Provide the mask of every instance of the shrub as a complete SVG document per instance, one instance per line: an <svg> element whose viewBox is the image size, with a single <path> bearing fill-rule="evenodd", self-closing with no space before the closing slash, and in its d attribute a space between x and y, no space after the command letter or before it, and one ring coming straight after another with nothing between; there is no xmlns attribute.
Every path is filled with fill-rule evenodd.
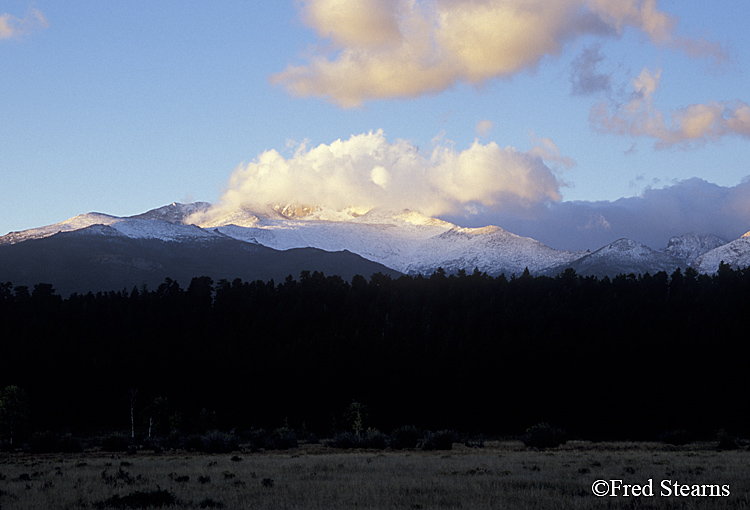
<svg viewBox="0 0 750 510"><path fill-rule="evenodd" d="M186 449L186 439L187 439L183 433L177 430L173 430L169 435L164 438L157 440L157 444L161 445L162 448L175 450L176 449Z"/></svg>
<svg viewBox="0 0 750 510"><path fill-rule="evenodd" d="M342 432L334 435L333 439L328 445L338 448L343 448L347 449L352 448L360 448L361 446L362 438L356 434L352 432Z"/></svg>
<svg viewBox="0 0 750 510"><path fill-rule="evenodd" d="M384 434L377 429L372 428L368 428L363 442L364 444L363 448L378 449L382 450L386 448L390 439Z"/></svg>
<svg viewBox="0 0 750 510"><path fill-rule="evenodd" d="M391 436L391 440L390 447L396 450L417 448L420 436L419 430L413 426L402 426L392 431Z"/></svg>
<svg viewBox="0 0 750 510"><path fill-rule="evenodd" d="M203 451L209 453L228 453L238 450L239 443L237 437L233 434L226 433L215 430L205 434L203 437L203 442L204 446Z"/></svg>
<svg viewBox="0 0 750 510"><path fill-rule="evenodd" d="M141 508L170 506L176 504L176 499L172 494L164 490L158 489L154 491L146 492L137 491L122 497L115 495L94 505L98 508Z"/></svg>
<svg viewBox="0 0 750 510"><path fill-rule="evenodd" d="M239 446L238 438L233 434L222 432L217 430L213 430L202 435L191 435L185 441L185 449L190 450L208 453L229 453L238 450Z"/></svg>
<svg viewBox="0 0 750 510"><path fill-rule="evenodd" d="M452 446L456 438L455 432L447 430L434 432L427 431L422 440L422 449L427 451L434 450L452 450Z"/></svg>
<svg viewBox="0 0 750 510"><path fill-rule="evenodd" d="M164 441L157 438L147 438L142 441L142 447L146 450L151 450L154 454L158 454L162 453Z"/></svg>
<svg viewBox="0 0 750 510"><path fill-rule="evenodd" d="M738 436L734 434L731 434L724 429L720 429L717 433L717 437L718 443L717 448L720 450L734 450L739 448L739 444L740 440Z"/></svg>
<svg viewBox="0 0 750 510"><path fill-rule="evenodd" d="M567 440L565 431L559 428L554 427L546 423L540 423L527 429L525 434L521 437L526 447L543 448L553 448L565 443Z"/></svg>
<svg viewBox="0 0 750 510"><path fill-rule="evenodd" d="M484 436L481 434L473 438L467 435L464 441L464 446L471 448L484 448L485 442Z"/></svg>
<svg viewBox="0 0 750 510"><path fill-rule="evenodd" d="M333 440L326 443L329 446L346 449L385 449L389 442L388 436L384 434L377 429L372 428L368 428L366 433L363 435L356 434L352 432L342 432L335 434Z"/></svg>
<svg viewBox="0 0 750 510"><path fill-rule="evenodd" d="M267 442L267 438L268 434L264 429L252 429L242 434L244 440L251 451L256 452L261 450L265 448Z"/></svg>
<svg viewBox="0 0 750 510"><path fill-rule="evenodd" d="M297 436L294 430L288 427L282 427L275 430L266 439L264 448L267 450L285 450L298 447L298 443Z"/></svg>
<svg viewBox="0 0 750 510"><path fill-rule="evenodd" d="M267 450L285 450L298 447L298 441L296 432L289 427L285 426L277 429L270 433L264 429L254 429L242 435L248 443L247 445L251 451L258 451L262 449Z"/></svg>
<svg viewBox="0 0 750 510"><path fill-rule="evenodd" d="M224 504L220 501L216 501L210 498L204 498L199 504L199 508L203 509L206 508L217 508L221 509L224 508Z"/></svg>

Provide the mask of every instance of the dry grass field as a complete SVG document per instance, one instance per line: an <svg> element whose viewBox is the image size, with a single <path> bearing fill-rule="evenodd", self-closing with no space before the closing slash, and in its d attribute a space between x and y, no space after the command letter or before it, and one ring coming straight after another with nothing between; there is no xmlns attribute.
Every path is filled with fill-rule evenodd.
<svg viewBox="0 0 750 510"><path fill-rule="evenodd" d="M327 509L515 509L595 509L612 508L665 509L750 509L750 451L716 451L710 443L675 447L654 443L603 443L571 442L561 447L544 451L527 449L519 442L487 442L485 448L468 448L458 444L450 451L342 451L320 445L304 445L286 452L244 453L213 455L176 452L155 455L149 452L116 455L95 451L78 454L0 454L0 503L4 510L48 509L56 510L116 508ZM653 479L654 496L594 497L591 485L598 480L622 480L624 484L643 484ZM668 496L661 494L663 480L689 485L728 485L730 495L722 497Z"/></svg>

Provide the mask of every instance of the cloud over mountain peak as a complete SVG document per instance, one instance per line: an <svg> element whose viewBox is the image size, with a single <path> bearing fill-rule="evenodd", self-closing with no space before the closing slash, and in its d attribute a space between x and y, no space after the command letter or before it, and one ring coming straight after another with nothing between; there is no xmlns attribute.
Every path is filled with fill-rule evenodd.
<svg viewBox="0 0 750 510"><path fill-rule="evenodd" d="M458 150L448 141L437 142L428 150L422 150L406 140L388 141L383 130L351 136L348 140L340 140L310 148L301 143L288 158L275 150L265 151L252 162L239 166L230 177L227 189L215 208L199 219L204 223L212 215L224 215L230 210L271 204L316 205L338 210L353 206L368 209L377 207L394 211L413 209L429 216L465 212L475 205L491 210L512 206L524 207L561 199L557 175L544 163L544 157L559 158L548 146L545 150L524 152L510 147L502 148L493 142L485 144L476 141L466 150Z"/></svg>

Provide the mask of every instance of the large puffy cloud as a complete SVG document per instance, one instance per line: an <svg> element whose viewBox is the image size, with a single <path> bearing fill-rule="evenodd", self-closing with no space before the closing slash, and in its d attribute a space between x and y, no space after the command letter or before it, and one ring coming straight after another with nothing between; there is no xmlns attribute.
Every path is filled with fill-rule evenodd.
<svg viewBox="0 0 750 510"><path fill-rule="evenodd" d="M27 35L34 30L46 28L49 24L41 11L37 9L31 9L29 13L22 18L15 17L7 13L0 15L0 40L5 39L17 38Z"/></svg>
<svg viewBox="0 0 750 510"><path fill-rule="evenodd" d="M656 249L665 249L670 237L690 233L716 235L728 241L735 239L750 230L750 179L732 187L725 187L697 178L691 178L660 189L648 189L640 195L611 201L565 201L542 203L524 211L503 210L499 211L482 211L474 216L446 215L444 219L470 226L497 224L512 232L537 239L555 248L574 250L586 249L595 250L620 238L630 238Z"/></svg>
<svg viewBox="0 0 750 510"><path fill-rule="evenodd" d="M641 31L655 44L680 48L692 55L723 58L722 48L702 40L689 40L673 35L678 19L659 10L654 0L455 0L308 0L300 5L303 19L323 37L330 39L331 44L320 50L307 65L291 66L270 78L273 83L280 84L296 95L325 97L344 107L356 106L369 99L416 96L446 89L460 81L475 84L497 77L507 77L536 66L545 56L558 56L567 42L588 34L610 36L618 34L629 26Z"/></svg>
<svg viewBox="0 0 750 510"><path fill-rule="evenodd" d="M591 122L599 131L634 136L646 136L656 139L655 147L661 149L673 146L693 147L731 135L750 137L750 104L739 100L731 101L712 101L701 104L694 104L670 112L671 122L667 122L663 113L653 106L653 96L660 86L661 70L652 72L644 68L639 76L632 80L633 94L629 101L612 109L604 102L595 105L591 112Z"/></svg>
<svg viewBox="0 0 750 510"><path fill-rule="evenodd" d="M337 44L343 46L366 47L378 47L391 45L400 38L396 8L397 4L396 0L319 0L303 4L302 10L305 21L317 30L320 36L330 38Z"/></svg>
<svg viewBox="0 0 750 510"><path fill-rule="evenodd" d="M441 141L425 152L406 140L389 142L381 130L359 135L310 148L302 143L289 158L274 150L265 151L255 161L237 168L231 177L226 191L209 215L215 217L239 208L274 205L321 206L338 210L349 207L395 210L411 209L433 216L443 214L459 213L481 207L487 210L500 210L506 208L529 208L539 203L560 200L559 183L555 174L544 162L544 155L551 152L549 146L540 154L522 152L509 147L502 148L493 142L485 144L476 141L467 149L458 152L450 141Z"/></svg>

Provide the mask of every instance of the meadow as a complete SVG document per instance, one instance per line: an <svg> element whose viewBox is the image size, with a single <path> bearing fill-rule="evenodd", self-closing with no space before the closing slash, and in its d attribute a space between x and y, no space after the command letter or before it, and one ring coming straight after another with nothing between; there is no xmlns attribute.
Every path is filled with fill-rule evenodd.
<svg viewBox="0 0 750 510"><path fill-rule="evenodd" d="M693 509L750 508L750 453L746 450L716 451L716 443L695 443L679 447L656 443L596 443L572 440L560 447L543 450L527 448L519 441L487 441L483 448L470 448L456 443L451 451L391 450L341 450L319 445L301 445L297 449L280 452L239 452L217 455L174 451L158 454L142 451L129 454L114 454L93 450L75 454L43 454L3 453L0 459L0 503L5 510L49 509L54 510L113 508L338 509L577 509L627 508L654 509L688 508ZM594 497L591 486L598 480L621 480L625 484L643 484L653 479L654 496ZM728 485L729 495L712 497L663 495L661 487L662 481L690 485Z"/></svg>

